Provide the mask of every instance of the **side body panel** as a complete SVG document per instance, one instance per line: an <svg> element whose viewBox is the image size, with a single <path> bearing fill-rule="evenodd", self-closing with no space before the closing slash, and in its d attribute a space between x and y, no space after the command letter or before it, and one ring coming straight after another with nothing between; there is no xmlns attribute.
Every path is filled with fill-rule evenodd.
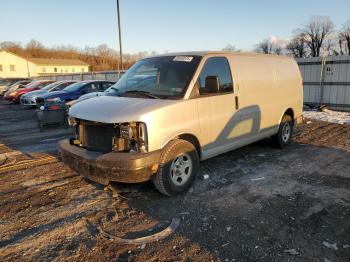
<svg viewBox="0 0 350 262"><path fill-rule="evenodd" d="M294 118L298 118L302 112L302 82L299 70L297 64L293 59L281 56L268 56L260 55L256 56L238 55L232 55L231 60L233 67L239 78L240 108L255 106L259 107L260 115L260 128L261 132L272 130L276 133L283 113L290 107L294 113Z"/></svg>
<svg viewBox="0 0 350 262"><path fill-rule="evenodd" d="M251 143L270 136L278 132L278 127L284 112L289 108L293 109L295 119L301 116L302 110L302 82L298 67L294 60L286 57L260 55L238 54L225 55L229 61L234 81L234 93L193 99L197 101L200 130L200 142L202 149L202 159L206 159L211 157ZM235 97L237 97L239 104L238 110L235 109ZM196 82L197 73L193 82ZM207 57L204 56L203 63ZM197 69L200 71L201 67Z"/></svg>
<svg viewBox="0 0 350 262"><path fill-rule="evenodd" d="M172 139L182 134L190 134L198 138L199 140L202 139L202 135L200 131L199 121L197 107L195 100L182 100L159 108L147 113L140 115L139 119L135 119L135 121L140 121L146 123L147 126L148 136L149 151L154 151L162 148Z"/></svg>

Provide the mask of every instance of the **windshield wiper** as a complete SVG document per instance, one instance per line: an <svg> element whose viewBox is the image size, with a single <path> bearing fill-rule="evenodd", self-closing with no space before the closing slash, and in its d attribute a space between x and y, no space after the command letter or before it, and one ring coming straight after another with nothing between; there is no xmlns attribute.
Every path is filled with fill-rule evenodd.
<svg viewBox="0 0 350 262"><path fill-rule="evenodd" d="M119 89L114 87L110 87L110 89L117 91L119 94Z"/></svg>
<svg viewBox="0 0 350 262"><path fill-rule="evenodd" d="M108 96L120 96L119 90L118 89L114 87L110 87L110 88L104 91L104 93ZM117 92L115 93L111 92L108 90L112 90Z"/></svg>
<svg viewBox="0 0 350 262"><path fill-rule="evenodd" d="M134 93L139 94L152 98L156 99L160 99L160 97L156 95L150 93L150 92L139 90L129 90L123 93Z"/></svg>

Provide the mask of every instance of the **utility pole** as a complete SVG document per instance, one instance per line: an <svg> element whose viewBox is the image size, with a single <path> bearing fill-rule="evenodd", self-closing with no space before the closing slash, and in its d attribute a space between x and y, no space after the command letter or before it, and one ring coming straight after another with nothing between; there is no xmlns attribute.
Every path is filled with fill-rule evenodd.
<svg viewBox="0 0 350 262"><path fill-rule="evenodd" d="M121 30L120 15L119 0L116 0L117 8L118 25L119 40L119 44L120 60L120 68L118 65L118 69L120 69L123 70L123 60L122 47ZM119 74L120 74L120 70L119 70ZM119 79L119 76L118 77Z"/></svg>
<svg viewBox="0 0 350 262"><path fill-rule="evenodd" d="M29 67L28 58L26 58L27 72L27 77L30 78L30 72Z"/></svg>

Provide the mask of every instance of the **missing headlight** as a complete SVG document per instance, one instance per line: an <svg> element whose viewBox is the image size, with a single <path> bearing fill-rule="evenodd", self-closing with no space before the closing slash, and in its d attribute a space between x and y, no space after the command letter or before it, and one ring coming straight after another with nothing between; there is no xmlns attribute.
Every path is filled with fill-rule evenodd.
<svg viewBox="0 0 350 262"><path fill-rule="evenodd" d="M147 131L146 124L141 122L134 122L131 123L116 124L114 128L113 145L113 150L121 152L121 151L126 152L147 152L148 148Z"/></svg>
<svg viewBox="0 0 350 262"><path fill-rule="evenodd" d="M77 126L77 122L76 118L69 116L68 118L68 122L69 126L73 126L71 127Z"/></svg>

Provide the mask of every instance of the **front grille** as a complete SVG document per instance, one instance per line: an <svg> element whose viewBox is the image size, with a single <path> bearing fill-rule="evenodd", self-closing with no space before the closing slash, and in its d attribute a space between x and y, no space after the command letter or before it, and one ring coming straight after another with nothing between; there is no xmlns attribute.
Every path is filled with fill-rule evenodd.
<svg viewBox="0 0 350 262"><path fill-rule="evenodd" d="M89 121L80 121L79 130L79 139L83 147L89 150L93 151L102 152L106 153L111 151L112 149L113 129L113 125L111 124L98 123Z"/></svg>
<svg viewBox="0 0 350 262"><path fill-rule="evenodd" d="M20 100L21 104L28 105L32 104L32 102L28 99L30 98L22 98L20 99L21 101Z"/></svg>
<svg viewBox="0 0 350 262"><path fill-rule="evenodd" d="M43 104L45 103L43 102L45 102L43 98L39 97L37 97L36 100L36 104L39 106Z"/></svg>

